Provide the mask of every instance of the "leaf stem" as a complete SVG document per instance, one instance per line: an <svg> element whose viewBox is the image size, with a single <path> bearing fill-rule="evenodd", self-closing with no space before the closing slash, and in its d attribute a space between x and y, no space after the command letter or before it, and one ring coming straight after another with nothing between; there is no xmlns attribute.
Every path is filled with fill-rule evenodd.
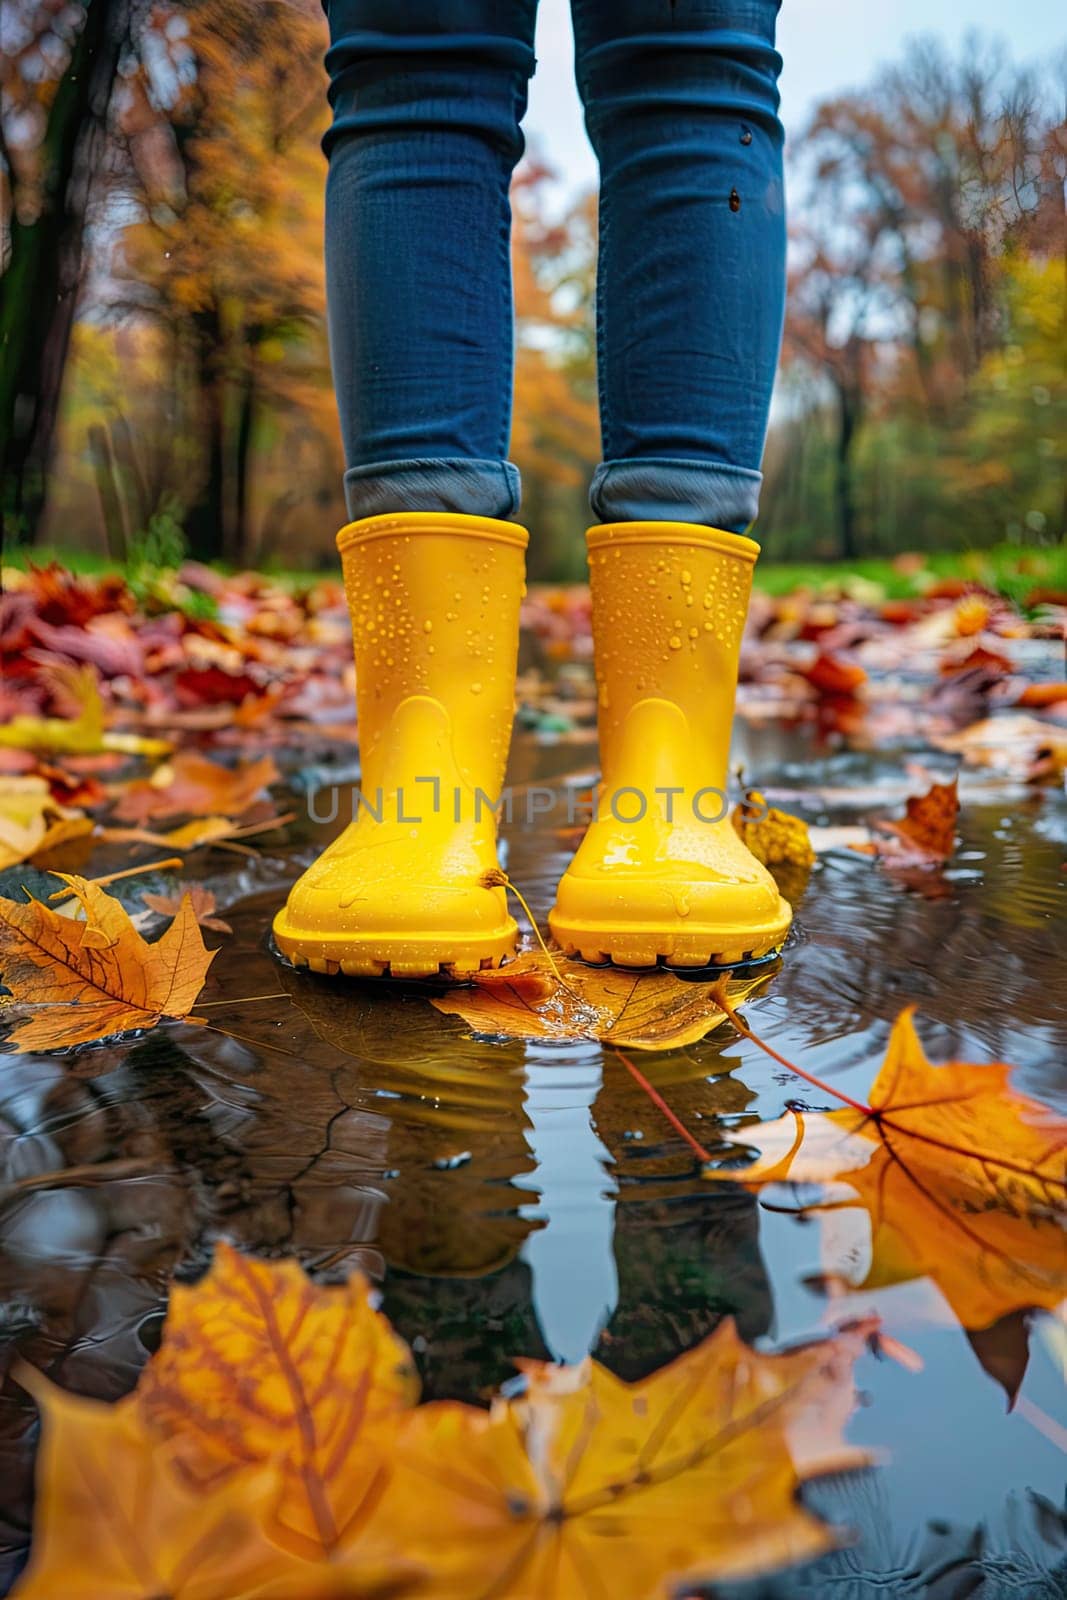
<svg viewBox="0 0 1067 1600"><path fill-rule="evenodd" d="M648 1079L618 1046L612 1046L615 1052L635 1081L657 1107L676 1132L694 1152L703 1163L710 1164L713 1157L688 1130Z"/></svg>
<svg viewBox="0 0 1067 1600"><path fill-rule="evenodd" d="M714 987L710 995L726 1014L742 1036L749 1039L773 1059L788 1070L809 1083L867 1117L878 1120L880 1113L864 1102L857 1100L800 1067L782 1055L758 1035L740 1015L732 1004L726 991L728 979L733 974L725 974Z"/></svg>
<svg viewBox="0 0 1067 1600"><path fill-rule="evenodd" d="M183 867L184 861L177 856L158 861L131 867L102 876L86 880L95 886L101 887L129 877L151 872ZM49 901L73 897L68 886L49 895Z"/></svg>

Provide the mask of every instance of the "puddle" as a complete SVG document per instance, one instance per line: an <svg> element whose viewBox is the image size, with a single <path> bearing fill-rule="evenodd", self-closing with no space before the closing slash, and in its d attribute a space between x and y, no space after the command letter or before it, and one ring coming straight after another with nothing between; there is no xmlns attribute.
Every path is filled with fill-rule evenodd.
<svg viewBox="0 0 1067 1600"><path fill-rule="evenodd" d="M512 1356L578 1358L588 1350L627 1379L658 1369L733 1315L745 1339L770 1346L819 1332L831 1315L876 1307L925 1364L920 1376L869 1356L858 1368L862 1402L849 1438L884 1455L879 1471L807 1491L811 1504L858 1530L855 1546L814 1570L715 1591L732 1597L843 1594L961 1593L977 1551L1041 1580L1064 1560L1063 1459L1052 1420L1063 1415L1063 1335L1048 1316L1031 1319L1028 1360L1022 1317L968 1338L929 1282L901 1283L830 1306L819 1287L818 1228L739 1189L706 1183L695 1159L610 1052L593 1043L535 1045L481 1038L429 1006L424 992L289 972L270 959L264 935L284 885L338 826L309 823L298 797L291 846L230 872L214 854L208 879L234 935L224 940L197 1009L212 1026L177 1025L66 1057L5 1057L0 1081L0 1117L6 1145L0 1308L6 1345L76 1392L112 1399L127 1391L158 1341L168 1279L195 1280L220 1235L261 1256L293 1256L325 1282L361 1267L382 1283L385 1310L414 1349L427 1396L479 1400L512 1375ZM904 889L869 860L838 852L819 861L799 905L797 933L783 963L747 1006L750 1021L777 1050L853 1093L871 1084L894 1016L911 1000L931 1059L1008 1060L1026 1093L1067 1106L1067 920L1064 903L1067 804L1054 793L1004 793L964 804L959 851L933 893ZM779 1116L803 1086L727 1027L698 1045L641 1058L657 1089L711 1154L725 1153L721 1130ZM823 823L856 820L840 792L850 786L883 794L890 767L899 780L904 754L813 751L762 724L743 750L747 777ZM0 1536L7 1582L23 1560L31 1516L35 1413L18 1391L3 1399L0 1463L8 1492ZM542 922L569 850L549 817L508 831L508 869ZM589 762L589 748L566 750L520 732L512 766L527 784ZM1020 1377L1020 1398L1010 1412L997 1373ZM31 1187L64 1170L64 1187Z"/></svg>

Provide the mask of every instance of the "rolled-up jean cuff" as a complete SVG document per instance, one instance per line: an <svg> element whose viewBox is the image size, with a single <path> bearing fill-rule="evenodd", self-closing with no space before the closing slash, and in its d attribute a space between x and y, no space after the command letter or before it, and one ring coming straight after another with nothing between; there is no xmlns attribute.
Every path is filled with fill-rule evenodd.
<svg viewBox="0 0 1067 1600"><path fill-rule="evenodd" d="M348 515L353 521L376 515L415 511L449 512L505 520L517 513L521 495L520 474L511 462L458 458L414 459L373 463L348 469L343 478Z"/></svg>
<svg viewBox="0 0 1067 1600"><path fill-rule="evenodd" d="M593 514L603 523L626 521L677 521L690 522L741 533L756 517L762 473L722 463L666 458L640 458L603 462L595 471L589 493Z"/></svg>

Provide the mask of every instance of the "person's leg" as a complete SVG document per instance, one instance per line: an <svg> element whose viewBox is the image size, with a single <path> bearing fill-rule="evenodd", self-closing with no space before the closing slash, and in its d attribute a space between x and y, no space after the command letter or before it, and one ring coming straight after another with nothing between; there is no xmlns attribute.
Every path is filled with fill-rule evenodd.
<svg viewBox="0 0 1067 1600"><path fill-rule="evenodd" d="M777 79L781 62L774 46L779 0L573 0L578 76L590 136L601 165L598 360L604 462L594 479L591 499L598 520L669 519L741 532L756 515L762 451L783 320L786 245Z"/></svg>
<svg viewBox="0 0 1067 1600"><path fill-rule="evenodd" d="M510 173L523 147L519 126L531 70L535 0L327 0L332 36L326 239L331 349L347 460L345 487L351 522L338 537L353 628L363 802L355 819L295 884L273 924L277 947L292 961L326 973L407 976L475 972L508 956L518 940L497 857L495 819L512 727L525 532L507 520L518 507L518 472L506 461L511 391Z"/></svg>
<svg viewBox="0 0 1067 1600"><path fill-rule="evenodd" d="M524 145L519 127L533 65L534 0L327 0L332 44L327 56L333 120L323 145L329 155L326 214L326 252L330 345L346 459L346 497L351 518L398 511L451 511L500 519L514 515L519 501L519 473L506 461L510 419L512 359L509 182Z"/></svg>
<svg viewBox="0 0 1067 1600"><path fill-rule="evenodd" d="M560 884L549 925L566 952L623 964L731 965L776 951L789 928L791 909L730 824L726 793L731 725L741 642L757 545L740 534L756 514L764 436L782 326L785 244L774 27L779 0L573 0L579 85L601 169L598 353L604 461L594 477L591 500L602 525L588 532L602 783L598 812Z"/></svg>

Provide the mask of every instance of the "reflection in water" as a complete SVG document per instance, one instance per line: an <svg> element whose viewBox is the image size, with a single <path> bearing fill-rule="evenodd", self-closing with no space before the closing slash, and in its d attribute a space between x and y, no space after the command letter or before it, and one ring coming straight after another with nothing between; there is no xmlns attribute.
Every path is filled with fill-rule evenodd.
<svg viewBox="0 0 1067 1600"><path fill-rule="evenodd" d="M532 1270L534 1307L544 1341L554 1358L571 1363L582 1359L591 1349L616 1304L618 1285L612 1250L612 1185L606 1171L608 1155L588 1117L591 1101L601 1088L601 1052L594 1046L557 1047L528 1044L527 1105L537 1166L536 1179L546 1228L528 1239L523 1253Z"/></svg>
<svg viewBox="0 0 1067 1600"><path fill-rule="evenodd" d="M385 1308L414 1349L428 1395L475 1399L511 1376L514 1355L579 1357L587 1348L624 1377L647 1373L693 1345L729 1313L749 1340L789 1339L818 1330L836 1309L818 1295L818 1231L726 1185L712 1184L609 1050L482 1039L426 1004L425 990L324 979L279 968L262 943L278 889L233 903L221 878L211 881L232 927L199 1006L212 1027L177 1026L65 1058L6 1058L0 1078L0 1350L17 1351L70 1389L110 1398L129 1390L158 1335L169 1277L199 1276L219 1235L261 1255L293 1255L322 1278L341 1278L358 1265L382 1281ZM1063 864L1067 818L1062 798L1022 796L964 807L961 849L934 896L907 891L870 860L840 855L819 862L800 901L796 942L749 1010L755 1026L784 1053L848 1089L870 1084L892 1019L907 1000L919 1002L921 1034L932 1058L1009 1059L1027 1093L1063 1102L1067 1030ZM953 1561L1004 1547L1010 1533L975 1533L982 1518L994 1529L1008 1490L1028 1485L1052 1497L1063 1475L1053 1445L1027 1417L1056 1414L1063 1382L1039 1339L1027 1365L1026 1318L966 1337L923 1283L889 1286L874 1302L928 1364L923 1380L886 1365L869 1374L871 1402L851 1425L854 1439L893 1452L876 1490L827 1509L874 1529L855 1570L881 1571L947 1547L930 1521L949 1518ZM687 1049L643 1056L641 1065L686 1125L715 1156L721 1129L780 1114L799 1084L726 1027ZM0 1403L0 1472L5 1484L0 1582L15 1571L28 1534L35 1410L12 1385ZM548 822L510 830L509 869L542 919L569 851ZM749 781L810 790L832 765L800 742L786 764L763 728ZM849 755L847 783L878 776L889 758ZM781 1579L759 1586L761 1600L825 1591ZM1053 1518L1020 1499L1046 1542L1027 1545L1043 1561ZM536 780L541 753L519 740L520 774ZM1005 1414L1002 1395L1026 1374L1018 1407ZM854 820L835 800L818 821Z"/></svg>

